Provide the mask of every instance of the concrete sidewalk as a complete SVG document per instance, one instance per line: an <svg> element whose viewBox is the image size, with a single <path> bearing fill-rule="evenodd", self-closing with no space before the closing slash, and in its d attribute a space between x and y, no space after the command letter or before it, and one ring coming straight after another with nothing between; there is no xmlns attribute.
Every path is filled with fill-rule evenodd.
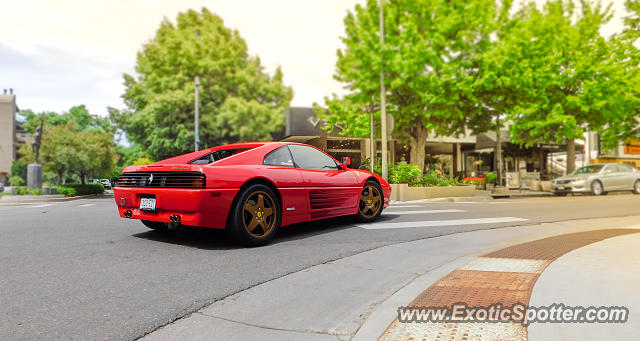
<svg viewBox="0 0 640 341"><path fill-rule="evenodd" d="M397 316L397 307L406 305L428 287L455 269L470 261L473 257L514 244L567 233L637 225L638 217L583 220L476 231L445 236L387 246L319 265L261 284L228 297L158 330L146 336L148 340L205 340L216 339L233 340L256 339L294 340L304 339L319 340L374 340L384 333ZM284 254L282 259L272 260L278 262L287 260Z"/></svg>
<svg viewBox="0 0 640 341"><path fill-rule="evenodd" d="M542 274L534 286L530 306L546 306L556 303L562 303L566 306L600 307L605 306L626 306L630 312L628 321L623 323L535 323L528 326L529 340L534 341L551 340L636 340L640 334L640 296L637 291L640 286L640 254L637 250L640 245L640 234L632 234L604 240L578 249L561 257L552 263Z"/></svg>

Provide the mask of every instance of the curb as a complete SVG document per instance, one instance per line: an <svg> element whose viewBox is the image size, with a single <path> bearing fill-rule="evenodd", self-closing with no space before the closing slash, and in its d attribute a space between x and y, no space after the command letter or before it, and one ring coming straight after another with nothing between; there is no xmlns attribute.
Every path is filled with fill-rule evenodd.
<svg viewBox="0 0 640 341"><path fill-rule="evenodd" d="M113 198L113 194L103 194L99 195L93 194L88 195L76 196L71 197L67 197L56 195L53 197L46 197L46 195L38 196L22 196L16 195L4 196L0 196L0 204L23 204L45 202L64 202L83 199L94 199Z"/></svg>

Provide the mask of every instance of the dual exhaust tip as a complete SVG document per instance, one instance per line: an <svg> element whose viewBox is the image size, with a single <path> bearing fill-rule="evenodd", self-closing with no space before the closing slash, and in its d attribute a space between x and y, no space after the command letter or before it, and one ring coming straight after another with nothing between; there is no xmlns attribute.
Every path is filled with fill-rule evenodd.
<svg viewBox="0 0 640 341"><path fill-rule="evenodd" d="M171 215L170 218L170 222L168 225L169 229L175 230L176 229L181 226L181 216L179 215ZM127 218L132 218L132 211L127 209L124 213L124 217Z"/></svg>
<svg viewBox="0 0 640 341"><path fill-rule="evenodd" d="M169 229L170 229L174 230L181 226L181 219L180 215L171 215L170 218Z"/></svg>

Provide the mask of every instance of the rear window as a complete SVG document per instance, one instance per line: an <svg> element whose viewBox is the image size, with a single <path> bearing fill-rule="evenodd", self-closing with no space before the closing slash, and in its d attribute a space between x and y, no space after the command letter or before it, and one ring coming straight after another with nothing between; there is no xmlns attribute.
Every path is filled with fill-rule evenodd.
<svg viewBox="0 0 640 341"><path fill-rule="evenodd" d="M218 150L205 155L192 161L188 164L209 164L239 153L252 149L253 148L233 148L235 149L230 149Z"/></svg>

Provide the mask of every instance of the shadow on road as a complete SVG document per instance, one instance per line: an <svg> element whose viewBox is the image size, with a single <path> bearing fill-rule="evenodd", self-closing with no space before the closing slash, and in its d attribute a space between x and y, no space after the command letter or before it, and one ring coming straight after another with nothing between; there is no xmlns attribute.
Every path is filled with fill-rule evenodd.
<svg viewBox="0 0 640 341"><path fill-rule="evenodd" d="M151 230L133 235L134 237L158 242L167 243L203 249L214 250L230 250L234 249L245 248L245 246L240 245L234 240L223 230L191 226L187 226L177 231L161 231ZM277 234L270 244L271 245L296 240L308 238L323 234L351 228L356 221L353 217L337 217L281 227ZM393 218L388 216L380 216L379 221L389 220Z"/></svg>

